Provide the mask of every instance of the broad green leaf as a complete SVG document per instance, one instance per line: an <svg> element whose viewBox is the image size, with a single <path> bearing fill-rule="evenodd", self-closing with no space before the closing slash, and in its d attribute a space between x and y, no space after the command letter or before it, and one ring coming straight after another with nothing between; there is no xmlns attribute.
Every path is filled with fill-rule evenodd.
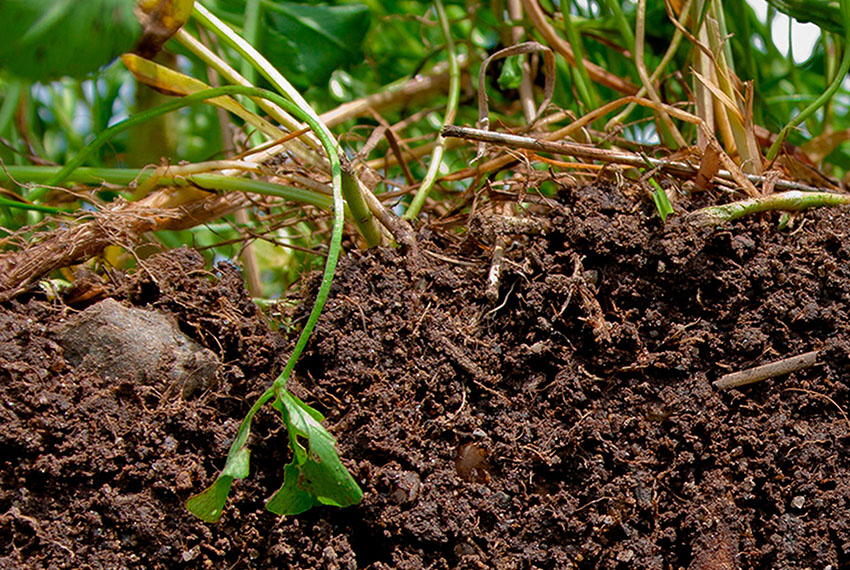
<svg viewBox="0 0 850 570"><path fill-rule="evenodd" d="M284 484L267 503L267 509L279 515L295 515L319 504L345 507L359 503L362 498L362 492L340 460L335 450L335 440L320 423L322 416L288 391L284 390L273 404L281 413L290 435L290 445L295 459L285 468ZM306 439L307 448L302 444L299 438Z"/></svg>
<svg viewBox="0 0 850 570"><path fill-rule="evenodd" d="M122 53L131 49L141 32L141 26L134 15L134 0L1 0L0 5L0 68L22 77L35 80L47 80L63 76L79 77L96 70Z"/></svg>
<svg viewBox="0 0 850 570"><path fill-rule="evenodd" d="M370 24L369 9L362 5L354 4L336 6L296 4L280 2L268 2L264 4L269 24L264 33L263 52L275 64L295 72L296 76L288 75L293 80L299 78L308 85L325 85L335 69L363 61L362 44Z"/></svg>
<svg viewBox="0 0 850 570"><path fill-rule="evenodd" d="M303 513L311 508L320 504L313 495L306 491L301 490L297 484L300 473L299 469L294 461L285 467L284 474L284 484L272 497L266 504L267 510L278 515L295 515Z"/></svg>
<svg viewBox="0 0 850 570"><path fill-rule="evenodd" d="M811 22L828 31L838 34L843 34L844 30L839 3L831 0L768 0L769 4L785 14L792 17L801 22Z"/></svg>

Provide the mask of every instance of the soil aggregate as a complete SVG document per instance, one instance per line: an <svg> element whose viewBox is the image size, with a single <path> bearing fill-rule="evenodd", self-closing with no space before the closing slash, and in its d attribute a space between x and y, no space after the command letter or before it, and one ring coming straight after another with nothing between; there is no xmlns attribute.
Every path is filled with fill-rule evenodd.
<svg viewBox="0 0 850 570"><path fill-rule="evenodd" d="M779 230L779 214L766 214L716 227L697 227L680 215L663 223L625 189L601 185L562 189L558 196L522 213L521 221L477 213L463 232L422 227L417 249L350 250L340 261L328 304L288 387L324 415L343 461L366 494L361 505L345 509L321 508L283 519L264 511L264 502L279 488L289 455L285 430L269 408L253 422L251 476L236 483L220 523L205 524L184 510L185 499L210 484L221 468L241 418L280 370L311 307L320 276L304 280L300 299L275 332L244 289L238 268L224 262L210 269L191 249L177 250L147 258L133 274L113 273L96 295L51 300L37 291L0 307L0 568L75 568L502 569L792 570L850 568L850 208L810 210ZM62 329L101 299L162 314L217 360L202 388L189 392L164 368L126 378L69 362L60 338ZM720 391L711 384L724 374L819 349L817 366L735 390ZM492 252L499 246L505 251L496 297L487 295Z"/></svg>

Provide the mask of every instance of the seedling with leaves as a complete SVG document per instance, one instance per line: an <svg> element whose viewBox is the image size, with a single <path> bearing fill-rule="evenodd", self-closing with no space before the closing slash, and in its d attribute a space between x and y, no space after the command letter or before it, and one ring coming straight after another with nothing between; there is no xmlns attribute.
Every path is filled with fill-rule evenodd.
<svg viewBox="0 0 850 570"><path fill-rule="evenodd" d="M292 460L284 469L284 483L267 504L269 511L283 515L298 514L318 504L348 506L361 501L362 492L341 462L335 450L335 440L321 424L324 416L287 391L286 383L315 326L329 293L340 251L346 209L343 200L343 176L336 140L309 105L276 69L218 19L198 4L198 18L205 26L218 34L264 74L274 87L286 96L251 86L237 85L215 88L135 55L126 55L124 61L137 77L156 86L185 96L136 114L101 132L60 169L37 168L29 174L19 168L4 171L10 180L16 175L34 181L41 178L43 186L30 188L26 199L31 202L41 201L50 190L74 178L79 168L104 145L129 128L175 110L210 101L239 116L271 137L280 136L282 132L229 97L235 94L274 104L280 118L294 126L306 123L324 151L331 176L332 200L333 223L325 268L315 304L283 372L250 409L242 423L221 474L207 490L189 499L187 508L205 521L219 520L233 480L246 477L249 472L249 451L247 444L254 415L269 402L279 414L288 431ZM360 227L370 230L367 240L373 244L381 241L364 201L358 200L360 188L348 173L346 193ZM279 185L235 178L237 184L232 188L263 193L261 186L265 183L272 194ZM162 182L163 175L155 173L135 181L150 190ZM56 212L55 208L10 201L15 206L24 206L32 210ZM112 54L92 58L95 67ZM14 40L16 45L29 41L25 36ZM109 178L110 174L101 169L94 174ZM174 203L180 203L179 192L169 199ZM320 204L323 200L313 200L305 195L306 201ZM188 169L185 174L190 181L195 177ZM226 160L216 168L227 168ZM45 73L53 73L53 67L47 67ZM65 11L59 10L58 15L64 17ZM243 184L254 185L253 191ZM127 49L123 42L118 49ZM278 192L287 192L283 186Z"/></svg>

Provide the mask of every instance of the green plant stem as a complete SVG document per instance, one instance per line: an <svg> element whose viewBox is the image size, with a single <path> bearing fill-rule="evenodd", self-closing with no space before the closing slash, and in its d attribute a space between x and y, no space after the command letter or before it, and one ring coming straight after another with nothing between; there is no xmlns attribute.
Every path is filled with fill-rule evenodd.
<svg viewBox="0 0 850 570"><path fill-rule="evenodd" d="M666 51L659 64L649 78L649 83L654 84L661 75L666 67L672 60L676 53L683 37L681 30L677 26L672 39ZM607 122L605 126L605 130L609 130L615 125L622 124L637 106L635 103L630 103L617 115ZM686 0L680 16L679 23L684 25L692 0ZM646 93L646 88L642 85L639 91L637 92L636 97L643 97Z"/></svg>
<svg viewBox="0 0 850 570"><path fill-rule="evenodd" d="M57 208L13 200L0 196L0 205L11 208L48 213L53 214L68 213L61 209Z"/></svg>
<svg viewBox="0 0 850 570"><path fill-rule="evenodd" d="M825 79L828 84L834 81L836 72L839 65L834 50L829 50L829 34L822 30L820 36L820 41L823 47L824 53L824 69ZM833 123L834 110L832 98L824 104L823 119L820 130L821 133L829 132Z"/></svg>
<svg viewBox="0 0 850 570"><path fill-rule="evenodd" d="M230 83L235 85L254 86L249 81L197 39L184 29L179 29L174 38L181 44ZM287 129L292 132L298 131L302 126L296 119L277 106L260 98L257 102L259 107L265 111ZM298 157L319 168L327 168L325 161L315 153L310 151L306 148L292 144L290 148ZM298 142L314 150L320 148L320 144L313 134L309 133L291 142Z"/></svg>
<svg viewBox="0 0 850 570"><path fill-rule="evenodd" d="M714 225L737 219L751 214L774 210L783 211L800 211L817 207L827 207L850 204L850 195L824 192L812 192L788 191L716 206L710 206L693 212L690 216L705 225Z"/></svg>
<svg viewBox="0 0 850 570"><path fill-rule="evenodd" d="M346 201L352 211L364 212L369 213L369 209L363 200L363 196L358 186L358 179L353 169L349 164L344 164L342 171L342 191ZM381 229L374 218L370 216L368 219L355 219L354 222L361 229L361 233L366 243L367 247L373 247L381 243L382 239Z"/></svg>
<svg viewBox="0 0 850 570"><path fill-rule="evenodd" d="M245 0L243 35L244 40L258 50L262 49L259 42L260 36L260 20L262 16L262 5L260 0ZM256 70L248 60L243 60L241 72L246 79L254 85L256 82Z"/></svg>
<svg viewBox="0 0 850 570"><path fill-rule="evenodd" d="M445 38L449 68L449 84L448 99L442 127L453 124L458 107L460 91L460 70L456 54L455 46L442 0L435 0L435 7L442 31ZM426 199L437 178L443 162L446 140L440 132L437 137L436 145L433 150L428 170L419 189L405 212L403 217L408 220L417 218Z"/></svg>
<svg viewBox="0 0 850 570"><path fill-rule="evenodd" d="M645 24L646 0L638 0L636 28L635 63L644 88L652 101L660 107L657 112L662 123L674 141L676 146L681 148L688 146L687 143L670 117L664 110L660 108L662 102L652 83L646 69L644 58Z"/></svg>
<svg viewBox="0 0 850 570"><path fill-rule="evenodd" d="M314 191L287 185L272 183L259 180L209 173L199 173L190 175L168 176L160 176L155 179L158 186L182 185L190 183L207 190L218 191L244 192L277 197L304 205L311 205L324 210L331 210L333 206L333 196ZM76 170L67 177L66 182L71 182L91 185L112 184L126 186L133 184L142 185L156 174L149 170L84 167ZM60 167L32 166L13 166L0 170L0 183L15 182L21 184L29 183L43 184L59 173ZM39 206L48 209L39 211L53 211L51 207ZM64 210L55 209L58 213Z"/></svg>
<svg viewBox="0 0 850 570"><path fill-rule="evenodd" d="M572 74L574 79L574 83L578 92L580 98L587 109L596 109L599 105L599 97L594 84L591 80L584 64L585 51L581 37L573 24L569 6L570 2L565 0L561 2L562 13L566 35L575 56L575 66L576 72Z"/></svg>
<svg viewBox="0 0 850 570"><path fill-rule="evenodd" d="M315 121L318 125L318 130L323 132L329 139L333 139L331 133L308 103L303 97L268 60L243 38L203 6L200 2L196 1L194 5L193 16L200 24L211 31L228 45L234 49L280 93L294 103Z"/></svg>
<svg viewBox="0 0 850 570"><path fill-rule="evenodd" d="M199 23L214 33L234 49L262 75L266 78L275 89L294 103L300 111L297 115L305 115L310 117L309 124L321 141L323 135L333 146L334 150L339 154L339 150L334 138L327 126L304 98L266 58L227 25L217 18L197 0L194 5L193 16ZM356 220L366 220L366 223L371 223L373 210L382 210L383 206L370 192L356 203L348 203L361 235L369 231ZM360 212L357 208L360 203L368 204L369 207ZM358 191L362 191L358 184Z"/></svg>
<svg viewBox="0 0 850 570"><path fill-rule="evenodd" d="M844 27L844 51L840 66L833 80L822 94L788 123L780 132L777 138L769 149L766 158L770 164L775 160L790 131L798 126L827 102L838 90L850 70L850 0L840 0L840 4Z"/></svg>
<svg viewBox="0 0 850 570"><path fill-rule="evenodd" d="M250 44L259 51L262 47L260 43L261 35L262 4L260 0L246 0L244 15L243 38ZM256 69L247 60L243 60L241 70L242 74L251 85L257 85ZM262 136L255 132L251 137L251 144L255 146L263 143ZM246 109L251 112L256 113L257 107L252 101L245 103Z"/></svg>
<svg viewBox="0 0 850 570"><path fill-rule="evenodd" d="M614 16L616 24L625 43L626 48L633 54L635 49L635 39L633 31L625 17L619 0L605 0L605 3Z"/></svg>

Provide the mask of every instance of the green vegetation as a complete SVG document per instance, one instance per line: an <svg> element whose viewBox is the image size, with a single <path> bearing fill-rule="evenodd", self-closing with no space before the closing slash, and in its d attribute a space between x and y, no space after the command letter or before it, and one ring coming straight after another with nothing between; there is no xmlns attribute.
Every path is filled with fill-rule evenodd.
<svg viewBox="0 0 850 570"><path fill-rule="evenodd" d="M494 0L488 3L394 0L340 0L300 3L260 0L175 1L163 12L157 0L103 0L87 3L8 0L0 8L0 301L44 280L57 281L68 264L90 263L91 249L80 243L79 255L45 255L33 275L11 270L34 242L49 251L51 231L122 213L151 221L132 235L166 249L192 243L211 259L239 259L250 291L264 307L308 271L325 266L316 301L282 374L247 412L220 475L211 487L188 501L189 510L206 521L219 519L233 481L249 475L249 434L254 415L270 401L287 428L292 456L282 487L266 505L275 514L296 514L318 504L349 506L363 495L337 456L319 413L287 391L286 384L326 302L346 230L353 244L415 247L411 223L495 207L481 189L499 186L499 214L520 213L526 189L552 194L563 170L582 183L604 176L641 187L662 222L675 215L713 224L768 210L792 211L848 203L841 190L850 172L850 100L845 81L850 64L850 0L803 2L772 0L765 20L746 2L729 0L552 2L548 0ZM778 52L770 28L780 12L811 19L823 29L812 55L802 63ZM133 242L116 251L96 250L101 262L122 268L134 265ZM676 199L705 191L716 205L689 214ZM478 125L476 132L455 125Z"/></svg>

